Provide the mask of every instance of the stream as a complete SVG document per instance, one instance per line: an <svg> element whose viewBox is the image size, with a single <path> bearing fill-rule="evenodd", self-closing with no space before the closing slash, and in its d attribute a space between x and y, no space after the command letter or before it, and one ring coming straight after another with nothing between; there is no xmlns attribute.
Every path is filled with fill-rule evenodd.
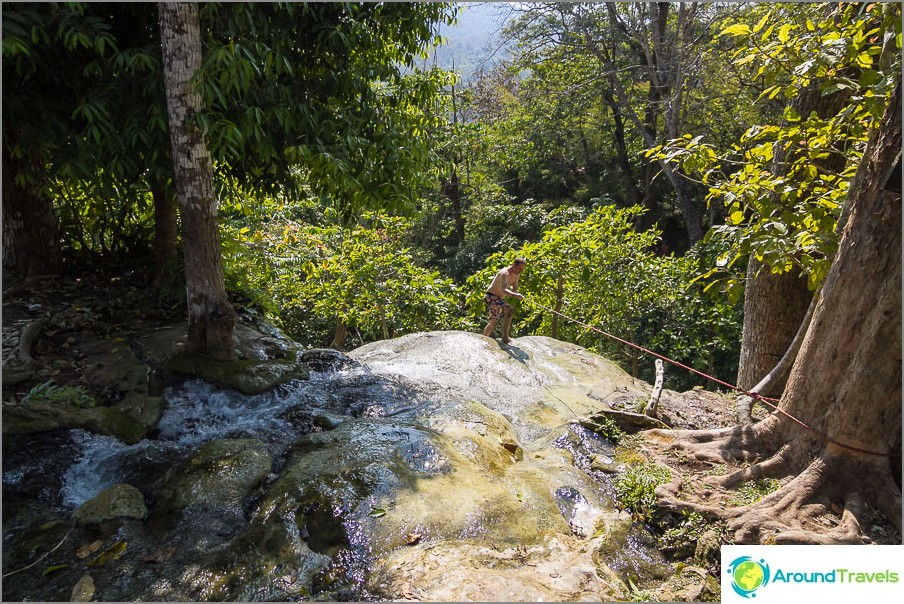
<svg viewBox="0 0 904 604"><path fill-rule="evenodd" d="M150 437L132 445L83 430L61 430L22 438L3 456L4 600L69 600L82 593L101 601L257 601L422 599L427 600L627 600L627 585L661 582L672 572L643 529L614 507L612 475L591 469L592 459L612 460L613 445L572 421L599 406L599 394L613 391L644 396L643 388L612 364L581 349L545 338L522 338L506 348L478 335L435 331L366 346L345 355L331 352L312 365L309 379L292 381L264 394L248 396L195 379L165 389L166 411ZM93 522L76 522L102 493L120 485L139 492L148 512L142 517L124 514ZM37 566L19 570L59 543Z"/></svg>

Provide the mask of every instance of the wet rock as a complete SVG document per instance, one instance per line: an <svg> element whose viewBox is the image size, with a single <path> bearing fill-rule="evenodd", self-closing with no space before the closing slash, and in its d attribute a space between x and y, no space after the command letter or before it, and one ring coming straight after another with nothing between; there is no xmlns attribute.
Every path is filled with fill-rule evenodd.
<svg viewBox="0 0 904 604"><path fill-rule="evenodd" d="M71 602L92 602L95 592L95 586L93 578L90 574L84 574L79 580L74 587L71 594L70 599Z"/></svg>
<svg viewBox="0 0 904 604"><path fill-rule="evenodd" d="M75 510L73 517L79 525L99 524L108 520L119 518L131 518L141 520L146 519L148 512L144 497L138 489L128 484L116 484L106 489L93 498L83 504Z"/></svg>
<svg viewBox="0 0 904 604"><path fill-rule="evenodd" d="M304 352L301 356L301 360L309 367L313 370L321 372L333 372L361 366L359 362L352 359L343 353L333 349L311 349Z"/></svg>
<svg viewBox="0 0 904 604"><path fill-rule="evenodd" d="M129 547L120 560L92 569L99 601L260 601L418 598L438 601L521 599L612 601L630 598L626 579L655 580L660 563L647 542L635 533L629 515L613 511L608 474L590 468L592 456L610 455L611 444L573 422L599 408L601 402L587 393L621 392L642 397L647 389L609 362L578 347L546 338L518 338L504 348L477 333L433 332L379 342L349 353L347 367L340 353L325 352L308 356L322 367L341 366L251 397L201 380L182 381L164 390L169 406L151 439L130 447L91 435L83 443L92 450L76 463L79 478L139 484L153 507L148 521L124 523L116 538ZM72 568L54 573L55 589L40 581L4 590L11 598L68 595L85 568ZM146 345L142 354L149 360L181 345L172 332L161 332L155 345ZM247 364L291 363L264 342L256 353L245 353ZM126 395L124 405L136 413L141 399ZM63 537L46 533L40 544L54 546ZM85 534L71 548L96 538ZM57 483L73 479L70 469ZM73 454L60 467L71 468Z"/></svg>
<svg viewBox="0 0 904 604"><path fill-rule="evenodd" d="M721 540L717 531L707 531L698 539L694 553L694 559L695 563L703 567L712 567L720 562L721 552Z"/></svg>
<svg viewBox="0 0 904 604"><path fill-rule="evenodd" d="M719 582L704 569L693 566L679 565L677 572L655 591L656 601L665 602L721 602L721 588Z"/></svg>
<svg viewBox="0 0 904 604"><path fill-rule="evenodd" d="M592 470L610 474L618 473L624 469L624 464L616 462L610 457L603 455L595 455L591 458L591 462L590 466Z"/></svg>
<svg viewBox="0 0 904 604"><path fill-rule="evenodd" d="M237 390L245 395L252 395L269 391L277 386L296 379L306 379L310 376L307 368L297 364L296 362L276 359L272 360L256 360L215 361L196 353L183 352L166 361L166 370L179 374L200 377L215 384Z"/></svg>
<svg viewBox="0 0 904 604"><path fill-rule="evenodd" d="M324 410L317 410L313 412L312 417L313 424L325 430L333 430L352 418L348 416L331 412Z"/></svg>
<svg viewBox="0 0 904 604"><path fill-rule="evenodd" d="M605 572L612 572L626 585L632 584L643 587L665 580L672 574L672 570L659 551L652 548L643 548L635 549L630 546L632 542L643 541L643 534L634 524L629 513L624 511L610 510L603 514L597 526L603 538L594 554L594 558Z"/></svg>
<svg viewBox="0 0 904 604"><path fill-rule="evenodd" d="M592 544L582 543L565 536L557 536L529 546L508 542L495 544L469 539L457 541L447 540L422 544L389 552L378 560L367 584L369 590L381 598L390 600L413 599L432 601L623 601L626 595L617 580L611 580L599 574L590 554Z"/></svg>
<svg viewBox="0 0 904 604"><path fill-rule="evenodd" d="M163 501L165 506L180 508L192 505L198 505L209 508L213 507L232 508L239 507L252 490L271 472L273 459L263 442L252 439L211 440L203 445L183 464L165 484Z"/></svg>
<svg viewBox="0 0 904 604"><path fill-rule="evenodd" d="M32 434L61 429L81 428L95 433L113 436L129 444L134 444L143 439L150 429L149 424L115 407L80 408L64 404L37 401L26 405L3 408L3 435Z"/></svg>

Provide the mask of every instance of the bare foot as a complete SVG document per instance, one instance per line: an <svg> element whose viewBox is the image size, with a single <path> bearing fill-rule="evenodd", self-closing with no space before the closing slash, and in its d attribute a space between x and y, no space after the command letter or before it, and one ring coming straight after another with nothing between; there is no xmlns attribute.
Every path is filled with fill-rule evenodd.
<svg viewBox="0 0 904 604"><path fill-rule="evenodd" d="M504 337L500 339L503 344L509 344L511 341L511 339L507 337Z"/></svg>

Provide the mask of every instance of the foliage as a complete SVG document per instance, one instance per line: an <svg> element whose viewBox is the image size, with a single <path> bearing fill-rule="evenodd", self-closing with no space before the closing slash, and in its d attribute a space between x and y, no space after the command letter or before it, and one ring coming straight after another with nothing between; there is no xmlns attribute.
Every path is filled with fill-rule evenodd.
<svg viewBox="0 0 904 604"><path fill-rule="evenodd" d="M621 429L615 420L606 415L603 415L597 419L594 431L616 445L620 444L625 437L627 433Z"/></svg>
<svg viewBox="0 0 904 604"><path fill-rule="evenodd" d="M723 542L728 542L729 531L724 521L715 522L704 517L696 511L682 511L678 525L667 529L659 538L660 548L679 548L686 543L695 544L705 533L715 530Z"/></svg>
<svg viewBox="0 0 904 604"><path fill-rule="evenodd" d="M668 468L651 462L630 465L618 475L615 481L616 500L619 507L630 511L635 521L646 523L653 521L658 513L654 491L659 486L671 480L671 473Z"/></svg>
<svg viewBox="0 0 904 604"><path fill-rule="evenodd" d="M472 290L467 301L475 315L483 311L482 293L496 271L517 256L527 257L528 265L520 281L520 290L527 298L518 304L528 331L550 336L555 315L547 310L560 305L561 313L580 322L575 324L560 318L555 337L576 343L622 361L636 375L652 375L652 362L642 366L634 349L586 327L590 326L683 362L727 375L732 372L741 320L734 306L705 299L701 289L690 282L701 272L696 257L658 256L651 251L658 247L659 233L653 229L639 233L632 226L643 211L639 208L618 209L608 205L594 210L587 219L547 230L541 241L524 245L513 251L495 254L488 259L486 268L467 279ZM667 375L668 383L685 386L696 383L695 377L671 371Z"/></svg>
<svg viewBox="0 0 904 604"><path fill-rule="evenodd" d="M888 95L900 76L901 4L879 3L868 5L841 3L834 5L774 5L753 26L739 21L724 28L721 35L737 42L732 61L739 71L750 70L750 78L763 86L758 102L788 101L779 121L752 126L727 149L690 134L650 150L647 154L680 164L688 173L697 174L709 189L708 202L726 205L728 224L712 229L709 238L728 237L738 242L709 273L730 282L723 287L736 288L737 277L734 265L750 253L779 273L795 270L807 275L810 287L815 289L825 277L837 246L837 220L869 134L885 110ZM816 94L822 99L842 99L842 109L824 114L815 109L802 114L796 110L801 98Z"/></svg>
<svg viewBox="0 0 904 604"><path fill-rule="evenodd" d="M34 387L22 398L21 403L25 405L38 402L57 404L63 404L80 408L92 408L99 405L99 400L80 386L63 386L56 384L51 379Z"/></svg>
<svg viewBox="0 0 904 604"><path fill-rule="evenodd" d="M762 478L744 482L737 490L737 493L730 503L737 506L752 505L767 495L778 490L781 486L778 480L767 478Z"/></svg>
<svg viewBox="0 0 904 604"><path fill-rule="evenodd" d="M205 4L201 19L210 32L198 85L208 108L202 121L218 171L257 191L272 195L284 187L303 194L305 184L316 197L328 198L348 224L361 208L411 208L413 195L434 172L435 155L430 144L430 134L440 123L432 108L442 86L450 82L450 75L438 69L416 70L414 60L436 41L435 24L453 19L452 5L441 3L326 3Z"/></svg>
<svg viewBox="0 0 904 604"><path fill-rule="evenodd" d="M358 333L363 341L393 337L416 331L440 329L474 329L475 325L461 315L461 292L452 281L421 265L414 250L405 245L404 237L408 223L405 219L377 213L364 213L354 227L337 226L338 215L330 209L312 223L299 219L307 212L317 216L315 208L278 206L283 212L253 230L248 227L228 229L223 243L228 252L226 266L227 282L239 286L281 322L289 335L302 342L320 346L326 344L329 331L340 321Z"/></svg>

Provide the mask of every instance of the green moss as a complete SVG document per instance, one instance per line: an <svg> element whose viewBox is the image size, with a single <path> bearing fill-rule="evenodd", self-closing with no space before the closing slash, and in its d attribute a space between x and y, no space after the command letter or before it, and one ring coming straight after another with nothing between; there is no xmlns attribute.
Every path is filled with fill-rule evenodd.
<svg viewBox="0 0 904 604"><path fill-rule="evenodd" d="M216 361L199 354L186 352L174 356L167 361L166 368L172 372L195 376L225 387L232 388L247 395L260 394L293 379L307 379L309 375L307 368L292 361L280 360L261 360L251 359L228 361Z"/></svg>
<svg viewBox="0 0 904 604"><path fill-rule="evenodd" d="M4 435L27 434L51 431L57 429L80 428L102 434L114 436L129 444L134 444L143 439L149 427L132 416L112 407L99 407L84 409L67 405L38 401L25 406L7 407L3 408L3 423L2 430Z"/></svg>

